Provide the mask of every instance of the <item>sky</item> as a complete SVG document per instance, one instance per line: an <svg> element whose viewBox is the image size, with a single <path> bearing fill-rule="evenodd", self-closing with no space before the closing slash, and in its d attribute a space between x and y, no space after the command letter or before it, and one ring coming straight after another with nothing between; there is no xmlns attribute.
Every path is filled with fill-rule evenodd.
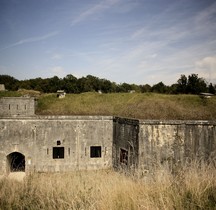
<svg viewBox="0 0 216 210"><path fill-rule="evenodd" d="M89 75L107 79L120 84L125 82L131 84L156 84L162 81L166 85L175 84L182 74L187 76L194 73L205 79L207 83L216 84L216 0L78 0L0 0L0 74L10 75L20 80L35 78L49 78L55 76L62 78L69 74L73 75L78 78Z"/></svg>

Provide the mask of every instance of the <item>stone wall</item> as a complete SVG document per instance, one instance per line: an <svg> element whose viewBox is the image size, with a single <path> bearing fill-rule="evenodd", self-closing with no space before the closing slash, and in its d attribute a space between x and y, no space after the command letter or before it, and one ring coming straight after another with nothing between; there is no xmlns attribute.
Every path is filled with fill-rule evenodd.
<svg viewBox="0 0 216 210"><path fill-rule="evenodd" d="M5 116L33 116L35 113L35 99L32 97L2 97L4 98L0 98L0 117Z"/></svg>
<svg viewBox="0 0 216 210"><path fill-rule="evenodd" d="M145 171L150 171L162 166L168 167L172 170L181 165L192 160L201 160L205 161L216 160L216 122L200 121L166 121L129 119L106 116L40 116L24 117L18 116L14 117L10 116L0 117L0 174L5 174L15 169L14 165L18 166L15 158L22 159L23 155L25 163L24 167L26 172L47 172L70 171L82 169L106 169L112 167L126 169L139 169Z"/></svg>
<svg viewBox="0 0 216 210"><path fill-rule="evenodd" d="M138 165L138 161L139 141L138 135L139 131L139 121L134 119L130 119L122 118L115 117L113 121L113 166L116 168L122 168L133 169L137 167Z"/></svg>
<svg viewBox="0 0 216 210"><path fill-rule="evenodd" d="M167 166L173 170L177 167L193 160L204 161L215 160L216 156L216 122L198 121L147 121L143 120L139 122L140 126L139 139L139 168L145 170L149 170L157 168L161 166Z"/></svg>
<svg viewBox="0 0 216 210"><path fill-rule="evenodd" d="M38 117L24 118L8 118L0 119L0 173L3 174L10 171L8 164L10 164L7 156L15 152L19 152L25 156L25 172L68 171L83 169L103 169L112 167L112 149L113 127L112 117L100 116L96 117L90 116L36 116Z"/></svg>

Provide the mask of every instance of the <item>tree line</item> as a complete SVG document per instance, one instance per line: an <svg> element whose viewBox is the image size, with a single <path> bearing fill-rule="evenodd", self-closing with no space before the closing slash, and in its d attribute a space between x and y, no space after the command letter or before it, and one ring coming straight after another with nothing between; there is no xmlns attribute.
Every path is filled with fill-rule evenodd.
<svg viewBox="0 0 216 210"><path fill-rule="evenodd" d="M106 79L101 79L97 77L91 75L87 75L86 77L77 78L71 74L70 74L62 78L56 76L49 78L39 78L24 80L19 80L11 76L7 75L0 75L0 84L4 84L6 89L10 91L15 91L19 89L27 89L39 91L45 93L53 93L58 91L56 90L63 90L67 93L99 92L98 91L105 93L131 92L132 91L144 93L145 92L150 92L170 94L198 94L202 92L208 92L214 94L216 93L216 85L211 83L209 84L202 78L199 77L198 74L192 74L188 76L182 75L180 77L175 84L168 86L161 82L151 86L148 84L143 85L129 84L127 83L117 84Z"/></svg>

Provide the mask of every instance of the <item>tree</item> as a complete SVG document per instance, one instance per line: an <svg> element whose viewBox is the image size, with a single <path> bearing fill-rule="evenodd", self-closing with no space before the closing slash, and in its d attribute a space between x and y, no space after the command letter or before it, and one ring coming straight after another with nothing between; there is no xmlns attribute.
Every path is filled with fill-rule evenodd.
<svg viewBox="0 0 216 210"><path fill-rule="evenodd" d="M164 84L163 82L160 82L152 86L151 91L153 92L162 93L166 93L167 88Z"/></svg>
<svg viewBox="0 0 216 210"><path fill-rule="evenodd" d="M207 90L207 85L204 79L198 77L198 74L192 74L188 76L188 79L185 75L181 75L180 79L177 81L176 92L177 93L184 93L189 94L187 93L194 94L199 94L201 92L206 92Z"/></svg>
<svg viewBox="0 0 216 210"><path fill-rule="evenodd" d="M210 83L208 89L209 93L214 94L216 93L216 89L215 88L212 84L213 83Z"/></svg>
<svg viewBox="0 0 216 210"><path fill-rule="evenodd" d="M151 90L151 86L148 84L144 84L146 85L140 85L140 89L142 93L146 92L150 92Z"/></svg>
<svg viewBox="0 0 216 210"><path fill-rule="evenodd" d="M199 78L198 75L199 74L192 74L188 76L187 92L188 93L195 94L199 94L201 92L206 92L207 88L207 85L204 79L203 78Z"/></svg>
<svg viewBox="0 0 216 210"><path fill-rule="evenodd" d="M6 89L9 90L13 91L18 90L19 85L19 81L13 77L8 75L0 75L0 84L4 84Z"/></svg>
<svg viewBox="0 0 216 210"><path fill-rule="evenodd" d="M74 76L70 74L68 75L67 76L63 78L62 85L62 89L66 91L64 92L71 93L78 93L79 91L78 92L77 82L77 78Z"/></svg>
<svg viewBox="0 0 216 210"><path fill-rule="evenodd" d="M176 89L177 93L187 93L187 89L188 81L187 77L185 75L181 75L180 79L177 81L177 85Z"/></svg>
<svg viewBox="0 0 216 210"><path fill-rule="evenodd" d="M57 92L57 90L61 89L61 83L60 79L56 76L53 77L49 79L49 84L48 89L49 87L49 92L53 93Z"/></svg>

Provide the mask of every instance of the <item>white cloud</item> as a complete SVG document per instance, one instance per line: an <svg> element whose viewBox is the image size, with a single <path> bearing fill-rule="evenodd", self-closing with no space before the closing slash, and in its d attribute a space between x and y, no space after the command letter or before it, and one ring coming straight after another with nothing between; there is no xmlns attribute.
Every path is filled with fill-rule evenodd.
<svg viewBox="0 0 216 210"><path fill-rule="evenodd" d="M204 57L203 59L199 60L195 63L196 68L199 73L199 75L203 77L209 82L211 82L216 83L216 56L210 56L208 57Z"/></svg>
<svg viewBox="0 0 216 210"><path fill-rule="evenodd" d="M61 66L55 66L53 67L52 67L48 70L50 70L52 75L57 76L61 78L65 77L66 73L63 67Z"/></svg>

